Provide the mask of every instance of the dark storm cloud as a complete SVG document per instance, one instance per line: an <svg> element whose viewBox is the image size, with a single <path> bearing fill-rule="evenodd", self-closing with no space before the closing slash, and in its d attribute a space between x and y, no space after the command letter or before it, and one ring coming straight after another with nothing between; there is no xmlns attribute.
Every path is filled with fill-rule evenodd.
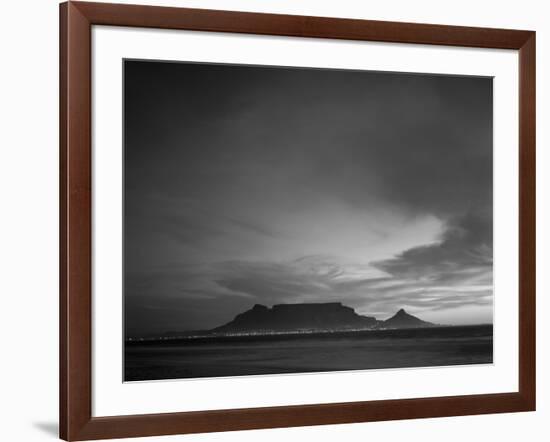
<svg viewBox="0 0 550 442"><path fill-rule="evenodd" d="M463 306L490 305L492 298L492 79L486 78L181 63L125 61L125 216L126 322L132 333L217 326L256 302L269 303L341 300L365 313L389 314L393 308L410 306L423 311L453 310Z"/></svg>
<svg viewBox="0 0 550 442"><path fill-rule="evenodd" d="M453 277L458 271L463 273L467 270L492 269L492 218L470 213L465 216L450 221L440 241L436 243L417 247L407 250L393 258L382 261L372 263L373 266L393 276L401 277L430 279L436 281L443 281Z"/></svg>
<svg viewBox="0 0 550 442"><path fill-rule="evenodd" d="M133 186L202 198L215 198L221 188L233 198L262 195L274 198L293 187L309 186L326 197L333 196L358 206L378 197L415 212L430 211L445 215L459 213L467 208L490 203L492 176L491 80L481 78L297 69L280 69L238 66L127 62L127 144L133 146L126 156L128 180ZM151 111L153 103L162 103L162 107Z"/></svg>

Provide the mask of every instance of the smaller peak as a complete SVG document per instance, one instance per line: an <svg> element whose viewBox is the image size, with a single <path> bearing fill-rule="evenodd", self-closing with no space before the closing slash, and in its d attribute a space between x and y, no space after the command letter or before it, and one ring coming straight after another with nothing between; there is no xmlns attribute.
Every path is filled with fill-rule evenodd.
<svg viewBox="0 0 550 442"><path fill-rule="evenodd" d="M266 310L268 309L265 305L259 304L255 304L252 309L255 310Z"/></svg>

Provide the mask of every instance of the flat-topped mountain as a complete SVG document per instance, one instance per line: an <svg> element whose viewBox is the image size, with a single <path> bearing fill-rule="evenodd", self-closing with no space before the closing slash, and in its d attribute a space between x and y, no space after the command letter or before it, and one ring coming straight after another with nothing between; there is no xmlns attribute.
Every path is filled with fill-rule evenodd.
<svg viewBox="0 0 550 442"><path fill-rule="evenodd" d="M429 327L435 325L408 314L402 309L398 311L396 315L385 321L380 321L373 317L357 314L353 308L346 306L339 302L317 303L283 304L275 305L271 308L257 303L249 310L237 315L233 320L210 331L216 333L251 333L274 332L310 331L337 331L386 328L408 328Z"/></svg>
<svg viewBox="0 0 550 442"><path fill-rule="evenodd" d="M373 328L378 322L374 317L362 316L355 313L354 309L343 305L338 302L328 303L277 304L270 308L263 305L257 304L251 309L238 315L230 322L212 331L219 332L277 331L322 330L339 330L363 328Z"/></svg>

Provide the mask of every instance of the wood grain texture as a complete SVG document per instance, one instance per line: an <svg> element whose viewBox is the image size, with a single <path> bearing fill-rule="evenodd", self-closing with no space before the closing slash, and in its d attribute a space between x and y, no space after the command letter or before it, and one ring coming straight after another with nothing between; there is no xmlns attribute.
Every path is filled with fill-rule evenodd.
<svg viewBox="0 0 550 442"><path fill-rule="evenodd" d="M519 178L519 243L519 333L520 353L519 357L520 385L520 392L534 409L536 402L536 269L536 37L534 32L519 50L519 165L520 169Z"/></svg>
<svg viewBox="0 0 550 442"><path fill-rule="evenodd" d="M68 373L67 330L68 320L67 311L68 297L66 268L68 263L67 242L66 235L68 227L67 218L67 138L67 107L66 102L67 90L67 5L63 4L60 8L59 21L59 32L60 36L59 47L59 141L60 145L59 152L59 195L60 199L59 208L59 285L60 289L59 296L59 334L60 338L59 347L59 430L61 438L67 438L68 400L67 395Z"/></svg>
<svg viewBox="0 0 550 442"><path fill-rule="evenodd" d="M60 437L66 440L81 440L328 424L525 411L535 410L535 96L535 32L524 31L312 17L113 4L69 2L60 5ZM519 121L520 189L519 378L519 392L496 394L329 404L104 417L91 417L92 396L91 275L91 215L91 28L93 24L305 37L510 49L519 51Z"/></svg>
<svg viewBox="0 0 550 442"><path fill-rule="evenodd" d="M90 23L86 18L72 3L61 5L60 19L62 40L60 58L62 65L61 69L60 108L62 113L61 128L61 171L61 209L60 316L61 324L60 347L61 366L60 435L69 440L75 440L83 427L90 421L91 413L91 141Z"/></svg>
<svg viewBox="0 0 550 442"><path fill-rule="evenodd" d="M131 26L170 29L177 29L287 36L408 43L463 46L489 48L518 49L530 34L529 31L518 31L497 29L379 21L273 14L209 10L184 8L143 6L144 5L122 5L102 3L74 2L93 24Z"/></svg>
<svg viewBox="0 0 550 442"><path fill-rule="evenodd" d="M396 400L276 407L159 414L93 418L80 435L82 439L93 439L147 436L257 429L333 424L419 418L525 411L529 410L529 404L517 393Z"/></svg>

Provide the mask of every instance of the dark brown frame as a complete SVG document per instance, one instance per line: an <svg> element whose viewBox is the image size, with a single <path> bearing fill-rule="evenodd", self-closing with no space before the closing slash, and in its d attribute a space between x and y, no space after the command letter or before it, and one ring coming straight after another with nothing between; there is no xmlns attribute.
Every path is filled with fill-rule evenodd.
<svg viewBox="0 0 550 442"><path fill-rule="evenodd" d="M68 2L60 5L60 438L67 440L82 440L329 424L526 411L535 410L535 82L535 32L524 31L328 18L82 2ZM307 37L508 49L519 51L519 191L520 280L519 285L519 392L428 398L323 404L123 416L92 417L91 340L91 191L91 25L108 25Z"/></svg>

